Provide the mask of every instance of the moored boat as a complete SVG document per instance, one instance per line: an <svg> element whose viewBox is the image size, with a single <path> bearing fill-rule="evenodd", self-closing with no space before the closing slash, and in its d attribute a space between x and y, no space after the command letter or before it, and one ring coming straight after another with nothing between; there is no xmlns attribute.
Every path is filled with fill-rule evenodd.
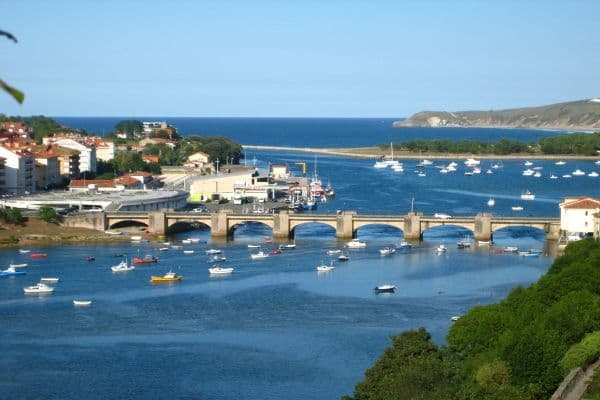
<svg viewBox="0 0 600 400"><path fill-rule="evenodd" d="M512 246L507 246L503 248L503 251L506 252L518 252L518 247Z"/></svg>
<svg viewBox="0 0 600 400"><path fill-rule="evenodd" d="M123 259L120 263L116 265L111 267L112 272L125 272L130 271L135 269L135 266L132 265L128 265L127 260Z"/></svg>
<svg viewBox="0 0 600 400"><path fill-rule="evenodd" d="M487 203L488 206L491 207L495 206L495 199L491 198L490 198Z"/></svg>
<svg viewBox="0 0 600 400"><path fill-rule="evenodd" d="M194 250L185 250L184 249L183 254L194 254Z"/></svg>
<svg viewBox="0 0 600 400"><path fill-rule="evenodd" d="M23 288L25 294L49 294L53 293L55 289L41 282L37 284Z"/></svg>
<svg viewBox="0 0 600 400"><path fill-rule="evenodd" d="M282 250L278 249L274 249L269 252L270 255L277 255L282 253Z"/></svg>
<svg viewBox="0 0 600 400"><path fill-rule="evenodd" d="M374 289L375 293L394 293L397 288L395 285L389 284L385 284L377 286Z"/></svg>
<svg viewBox="0 0 600 400"><path fill-rule="evenodd" d="M221 252L221 250L212 248L205 251L205 254L210 255L220 254Z"/></svg>
<svg viewBox="0 0 600 400"><path fill-rule="evenodd" d="M55 277L42 277L41 279L40 277L40 282L51 283L55 283L59 282L59 278Z"/></svg>
<svg viewBox="0 0 600 400"><path fill-rule="evenodd" d="M533 200L535 199L535 195L531 192L528 190L525 191L525 192L521 194L520 198L523 200Z"/></svg>
<svg viewBox="0 0 600 400"><path fill-rule="evenodd" d="M322 263L322 264L317 266L316 269L317 272L329 272L335 269L336 268L332 265L327 265Z"/></svg>
<svg viewBox="0 0 600 400"><path fill-rule="evenodd" d="M22 254L27 254L31 252L31 250L25 249L19 249L19 253Z"/></svg>
<svg viewBox="0 0 600 400"><path fill-rule="evenodd" d="M346 243L346 246L349 248L365 248L367 244L357 238L356 239L352 239L351 241Z"/></svg>
<svg viewBox="0 0 600 400"><path fill-rule="evenodd" d="M0 276L4 276L21 275L25 275L26 273L26 271L18 271L13 267L9 267L5 270L0 271Z"/></svg>
<svg viewBox="0 0 600 400"><path fill-rule="evenodd" d="M395 248L388 246L385 247L379 250L380 254L383 256L389 256L394 254L395 252Z"/></svg>
<svg viewBox="0 0 600 400"><path fill-rule="evenodd" d="M524 208L521 206L513 206L511 207L512 211L523 211Z"/></svg>
<svg viewBox="0 0 600 400"><path fill-rule="evenodd" d="M90 262L95 261L95 257L91 256L89 256L85 258L85 262L86 261Z"/></svg>
<svg viewBox="0 0 600 400"><path fill-rule="evenodd" d="M147 255L143 257L134 257L132 260L133 264L143 264L154 263L158 262L158 258L154 256L150 255Z"/></svg>
<svg viewBox="0 0 600 400"><path fill-rule="evenodd" d="M269 256L269 254L261 250L257 253L251 254L250 256L252 260L262 259L270 257Z"/></svg>
<svg viewBox="0 0 600 400"><path fill-rule="evenodd" d="M161 276L151 276L151 280L149 280L153 283L159 283L176 282L181 280L183 277L171 271L168 271L165 275Z"/></svg>
<svg viewBox="0 0 600 400"><path fill-rule="evenodd" d="M24 268L28 266L28 264L27 263L13 264L12 263L8 265L9 267L16 268Z"/></svg>
<svg viewBox="0 0 600 400"><path fill-rule="evenodd" d="M89 306L93 303L92 302L91 300L73 300L73 305L77 307L82 307Z"/></svg>
<svg viewBox="0 0 600 400"><path fill-rule="evenodd" d="M447 250L446 246L444 244L440 244L436 249L436 253L439 254L445 253Z"/></svg>
<svg viewBox="0 0 600 400"><path fill-rule="evenodd" d="M399 245L398 248L401 250L409 250L412 248L412 244L406 241L407 240L402 240Z"/></svg>
<svg viewBox="0 0 600 400"><path fill-rule="evenodd" d="M217 265L212 266L214 267L208 269L210 275L221 275L230 274L234 272L234 268L228 267L229 268L224 268Z"/></svg>
<svg viewBox="0 0 600 400"><path fill-rule="evenodd" d="M349 260L350 259L349 256L345 255L346 254L342 254L337 258L339 262L345 262Z"/></svg>
<svg viewBox="0 0 600 400"><path fill-rule="evenodd" d="M30 258L37 259L46 258L47 256L47 254L45 253L31 253L30 256Z"/></svg>

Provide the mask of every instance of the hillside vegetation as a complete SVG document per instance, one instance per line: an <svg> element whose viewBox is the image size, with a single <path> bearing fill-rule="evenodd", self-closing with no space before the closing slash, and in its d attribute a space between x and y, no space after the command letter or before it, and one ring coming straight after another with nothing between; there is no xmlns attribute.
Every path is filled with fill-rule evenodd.
<svg viewBox="0 0 600 400"><path fill-rule="evenodd" d="M520 108L501 110L475 111L459 111L455 112L441 111L423 111L415 114L406 120L394 122L394 126L414 126L433 127L450 126L473 127L503 127L526 128L569 129L582 129L587 130L600 129L600 99L585 100L534 107Z"/></svg>
<svg viewBox="0 0 600 400"><path fill-rule="evenodd" d="M513 289L506 299L497 304L475 307L455 323L448 334L446 347L439 347L432 342L429 334L423 329L405 332L392 338L392 345L365 374L365 380L356 385L354 395L345 399L365 400L370 399L473 399L520 400L547 399L560 383L569 370L597 359L600 353L600 244L598 240L589 239L569 244L564 255L556 259L549 271L534 284L527 288L519 287Z"/></svg>

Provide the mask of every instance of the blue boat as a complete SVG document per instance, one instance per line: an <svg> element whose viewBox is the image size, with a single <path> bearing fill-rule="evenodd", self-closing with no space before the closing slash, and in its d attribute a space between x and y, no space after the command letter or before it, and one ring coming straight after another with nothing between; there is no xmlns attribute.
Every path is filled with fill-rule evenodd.
<svg viewBox="0 0 600 400"><path fill-rule="evenodd" d="M0 276L4 276L21 275L25 275L26 273L26 271L18 271L13 267L9 267L8 269L0 271Z"/></svg>

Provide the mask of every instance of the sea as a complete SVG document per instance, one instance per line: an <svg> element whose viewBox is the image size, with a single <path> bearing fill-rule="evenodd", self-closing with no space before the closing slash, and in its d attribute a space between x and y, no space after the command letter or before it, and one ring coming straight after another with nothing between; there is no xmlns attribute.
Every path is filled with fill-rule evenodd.
<svg viewBox="0 0 600 400"><path fill-rule="evenodd" d="M47 253L47 258L33 259L15 249L0 250L0 265L28 262L27 275L0 278L0 398L103 399L107 398L238 399L338 399L351 391L391 342L390 337L408 329L427 328L436 344L443 345L454 316L461 316L474 306L499 302L516 286L528 286L546 272L557 254L541 230L525 227L506 228L494 232L494 244L457 249L456 242L473 236L471 231L452 225L427 229L422 242L414 242L412 248L383 258L378 249L401 243L402 231L379 224L359 228L358 237L367 243L366 249L344 250L345 241L336 240L334 229L314 222L296 227L295 248L262 260L250 260L250 254L258 250L247 245L259 245L268 252L279 243L267 243L272 229L257 222L238 226L231 241L212 240L208 228L168 236L172 245L193 236L202 242L182 245L195 254L184 254L182 249L158 250L158 243L84 244L72 246L30 247L30 251ZM532 166L524 166L525 160L484 160L481 174L466 177L461 159L455 173L440 174L441 160L425 168L425 176L418 176L415 160L404 160L404 173L373 168L373 161L331 156L314 156L295 152L249 151L245 162L264 167L270 163L286 163L297 174L303 161L308 164L308 174L331 184L337 197L319 205L317 212L332 213L353 210L363 214L396 214L414 210L429 214L440 212L455 216L489 212L495 215L559 216L558 203L567 195L600 196L599 178L583 176L562 177L577 169L600 172L600 167L590 161L569 161L564 165L556 165L554 160L534 161ZM533 140L556 132L524 130L391 128L391 120L151 118L174 124L182 134L226 135L244 144L323 147L371 145L413 138L438 138L495 140L505 137ZM62 118L61 123L95 132L111 129L121 118ZM159 261L120 275L109 269L122 259L148 254L159 256ZM213 277L207 272L211 264L205 250L220 249L228 260L222 265L236 269L230 276ZM23 287L39 282L41 277L60 277L51 296L24 296ZM346 263L334 262L333 272L316 273L317 265L334 261L325 251L340 248L351 258ZM149 278L171 270L183 276L181 283L152 285ZM507 246L541 250L540 257L524 257L501 250ZM398 286L394 294L375 294L373 287L387 283ZM534 201L521 201L520 194L527 189L537 196ZM522 176L525 168L538 168L540 178ZM73 307L73 300L92 300L90 307ZM439 256L434 249L444 243L449 250ZM495 200L494 208L486 205L490 197ZM138 228L127 228L132 235Z"/></svg>

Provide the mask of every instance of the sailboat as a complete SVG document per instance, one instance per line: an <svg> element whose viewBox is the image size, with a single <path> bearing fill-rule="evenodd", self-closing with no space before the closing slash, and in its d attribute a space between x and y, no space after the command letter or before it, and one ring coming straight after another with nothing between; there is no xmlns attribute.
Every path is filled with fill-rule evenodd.
<svg viewBox="0 0 600 400"><path fill-rule="evenodd" d="M495 199L491 198L490 198L487 203L487 204L489 207L493 207L495 204Z"/></svg>

